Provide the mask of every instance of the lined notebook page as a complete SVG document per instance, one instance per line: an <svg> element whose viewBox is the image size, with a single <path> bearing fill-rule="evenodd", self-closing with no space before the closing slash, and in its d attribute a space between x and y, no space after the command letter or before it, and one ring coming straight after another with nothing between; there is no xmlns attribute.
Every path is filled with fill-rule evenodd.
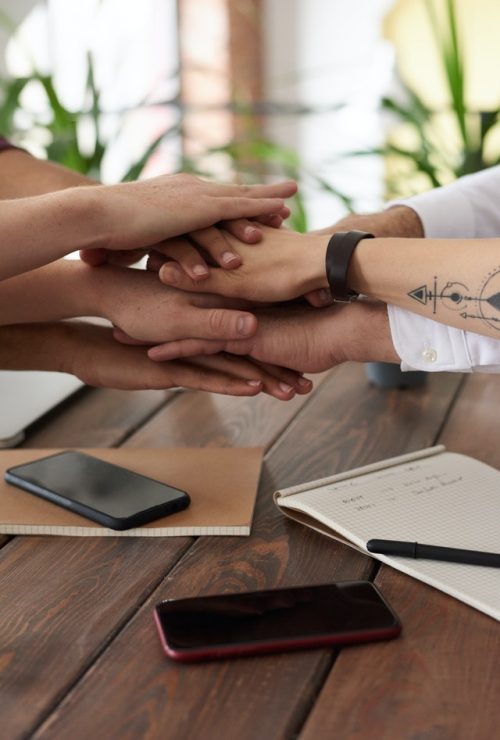
<svg viewBox="0 0 500 740"><path fill-rule="evenodd" d="M294 494L286 496L286 490L277 500L279 507L300 511L318 520L331 529L365 550L367 541L372 538L417 541L422 543L494 552L500 552L500 472L470 457L448 452L436 455ZM500 569L424 560L390 557L372 554L378 559L443 591L500 620Z"/></svg>

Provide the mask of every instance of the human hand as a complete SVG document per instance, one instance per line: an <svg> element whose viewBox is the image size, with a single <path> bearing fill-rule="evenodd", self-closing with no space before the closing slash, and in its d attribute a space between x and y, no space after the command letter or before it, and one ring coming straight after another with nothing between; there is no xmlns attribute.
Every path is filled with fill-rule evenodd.
<svg viewBox="0 0 500 740"><path fill-rule="evenodd" d="M136 389L167 389L173 387L181 387L237 396L254 396L263 392L285 401L293 398L296 392L303 394L310 392L313 383L289 370L269 367L265 364L240 357L231 357L222 354L189 358L185 361L175 361L162 364L151 362L143 346L121 344L115 340L111 329L82 322L72 322L66 327L71 333L71 347L64 370L75 375L88 385L129 390Z"/></svg>
<svg viewBox="0 0 500 740"><path fill-rule="evenodd" d="M191 175L179 174L111 186L81 187L81 198L94 203L97 222L97 237L87 249L104 249L118 251L149 248L167 239L192 231L205 228L225 219L252 218L282 213L284 206L283 199L296 193L296 183L292 182L252 186L219 184L202 180Z"/></svg>
<svg viewBox="0 0 500 740"><path fill-rule="evenodd" d="M255 332L257 324L255 316L245 309L250 305L240 299L229 299L209 294L191 294L162 285L155 276L146 271L107 265L96 272L82 267L85 272L80 278L86 298L87 311L107 319L133 339L150 343L190 337L230 339L242 338Z"/></svg>
<svg viewBox="0 0 500 740"><path fill-rule="evenodd" d="M164 283L186 291L196 292L202 290L229 297L239 297L255 302L278 302L293 299L315 289L328 289L325 266L325 256L328 240L322 235L301 234L287 230L277 230L262 226L264 238L261 244L256 248L236 242L235 238L223 232L224 239L241 255L243 264L232 271L213 269L200 283L188 276L174 262L167 262L160 268L159 277ZM196 245L208 249L213 236L206 231L201 234L190 235Z"/></svg>
<svg viewBox="0 0 500 740"><path fill-rule="evenodd" d="M208 294L193 295L164 286L154 276L147 272L107 266L96 272L88 271L82 290L91 295L88 304L90 313L95 313L110 320L115 326L115 336L120 342L154 344L161 341L196 337L211 338L242 338L255 332L257 322L253 314L237 309L246 307L246 303L239 300L226 299ZM308 381L287 370L261 365L258 371L265 391L280 399L290 398L296 393L309 392L311 387ZM252 374L248 379L256 379Z"/></svg>
<svg viewBox="0 0 500 740"><path fill-rule="evenodd" d="M424 236L423 225L417 213L410 207L403 205L396 205L379 212L364 214L350 213L332 225L312 233L329 237L335 233L356 230L364 231L372 234L376 237L405 237L420 238ZM324 290L316 290L304 295L310 304L317 307L321 307L330 304L332 300L328 292Z"/></svg>
<svg viewBox="0 0 500 740"><path fill-rule="evenodd" d="M170 239L151 249L123 250L115 251L104 248L86 249L79 251L82 261L92 266L99 266L105 264L113 264L121 266L129 266L136 263L149 253L148 266L157 272L162 264L169 259L177 261L193 279L203 279L208 273L208 266L204 255L187 239L180 240L176 245L176 240ZM246 219L237 219L219 222L219 227L246 244L255 244L261 241L263 237L260 223L275 228L279 228L292 211L284 205L279 212L269 215L259 216L252 220ZM210 241L208 252L214 263L227 269L233 269L241 265L241 258L224 238L221 239L222 231L213 227L207 227L207 233L211 228L213 237ZM291 196L296 188L295 183L286 183ZM200 273L199 265L205 271ZM194 270L195 265L198 269Z"/></svg>
<svg viewBox="0 0 500 740"><path fill-rule="evenodd" d="M163 389L182 386L188 388L241 396L253 396L263 391L283 400L290 400L294 395L294 390L287 385L286 380L296 378L296 374L286 370L269 368L264 364L242 358L219 355L195 358L180 362L154 363L148 358L144 347L120 344L114 339L110 328L79 321L61 321L55 322L25 324L0 327L0 368L8 370L37 370L67 372L75 375L88 385L128 390ZM310 381L303 379L297 392L306 393L313 387Z"/></svg>
<svg viewBox="0 0 500 740"><path fill-rule="evenodd" d="M340 304L318 310L308 307L279 307L258 311L258 330L251 338L233 341L184 340L171 342L151 348L148 353L150 358L157 361L172 360L196 354L208 354L222 351L239 355L243 354L264 362L292 368L301 372L320 372L346 361L371 361L400 362L392 342L385 303L359 301L351 304Z"/></svg>

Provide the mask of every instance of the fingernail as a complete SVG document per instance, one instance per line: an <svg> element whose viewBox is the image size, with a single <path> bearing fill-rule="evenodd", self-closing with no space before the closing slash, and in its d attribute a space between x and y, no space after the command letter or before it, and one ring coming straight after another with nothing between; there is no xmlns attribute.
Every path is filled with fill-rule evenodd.
<svg viewBox="0 0 500 740"><path fill-rule="evenodd" d="M254 237L259 234L259 230L254 227L247 227L245 230L245 237L250 238Z"/></svg>
<svg viewBox="0 0 500 740"><path fill-rule="evenodd" d="M304 388L308 387L313 383L308 379L303 377L299 377L297 383L300 387Z"/></svg>
<svg viewBox="0 0 500 740"><path fill-rule="evenodd" d="M170 264L169 267L161 270L161 277L168 282L172 284L176 284L179 283L181 275L179 268Z"/></svg>
<svg viewBox="0 0 500 740"><path fill-rule="evenodd" d="M293 387L283 382L280 382L279 385L280 388L283 392L288 393L292 391L293 391Z"/></svg>
<svg viewBox="0 0 500 740"><path fill-rule="evenodd" d="M201 264L200 264L192 266L192 270L193 274L201 276L202 275L208 275L208 271L209 272L207 267Z"/></svg>
<svg viewBox="0 0 500 740"><path fill-rule="evenodd" d="M246 381L248 385L253 387L257 387L262 385L262 381L258 380L248 380Z"/></svg>
<svg viewBox="0 0 500 740"><path fill-rule="evenodd" d="M318 294L320 301L324 303L333 301L332 300L332 296L330 292L326 289L321 289Z"/></svg>
<svg viewBox="0 0 500 740"><path fill-rule="evenodd" d="M246 336L252 332L253 321L250 316L243 316L237 319L237 330L239 334Z"/></svg>
<svg viewBox="0 0 500 740"><path fill-rule="evenodd" d="M239 259L238 255L229 251L225 251L221 256L222 261L227 264Z"/></svg>

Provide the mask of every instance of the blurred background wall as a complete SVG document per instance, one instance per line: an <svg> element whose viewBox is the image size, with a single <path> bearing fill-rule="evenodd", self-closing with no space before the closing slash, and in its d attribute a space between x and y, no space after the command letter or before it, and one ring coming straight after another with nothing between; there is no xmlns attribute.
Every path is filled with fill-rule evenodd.
<svg viewBox="0 0 500 740"><path fill-rule="evenodd" d="M498 47L496 41L500 4L494 0L295 0L140 0L2 0L0 15L0 129L38 156L48 157L107 182L185 170L222 179L252 181L287 176L299 178L302 188L290 224L297 229L316 228L333 222L348 209L369 210L379 208L385 198L423 190L497 162L500 154Z"/></svg>

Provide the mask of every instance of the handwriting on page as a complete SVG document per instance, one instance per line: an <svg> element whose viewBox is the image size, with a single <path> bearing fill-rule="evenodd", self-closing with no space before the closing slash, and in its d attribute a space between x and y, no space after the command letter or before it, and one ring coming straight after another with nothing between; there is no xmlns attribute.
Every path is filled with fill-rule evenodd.
<svg viewBox="0 0 500 740"><path fill-rule="evenodd" d="M364 542L371 538L435 542L445 546L488 550L486 546L478 547L478 530L485 545L489 537L491 552L498 547L497 525L500 512L499 473L476 460L452 453L443 453L421 460L417 460L342 480L297 494L296 500L307 507L306 513L312 516L321 516L324 523L348 537L354 537ZM480 516L477 509L479 498L481 502Z"/></svg>
<svg viewBox="0 0 500 740"><path fill-rule="evenodd" d="M455 475L449 471L435 472L430 472L428 463L413 463L406 466L348 480L326 487L330 493L345 491L347 495L341 498L337 498L337 502L359 511L376 508L386 502L397 502L403 494L407 499L409 495L415 497L427 494L433 494L445 488L459 484L463 479L461 475ZM355 494L356 489L366 489L368 485L372 494L375 487L378 495L375 501L371 495L360 492Z"/></svg>
<svg viewBox="0 0 500 740"><path fill-rule="evenodd" d="M443 453L348 478L289 496L290 506L322 523L332 535L363 548L371 538L412 541L458 548L496 552L499 547L498 523L500 519L500 475L498 471L472 458L454 453ZM500 570L428 560L423 561L404 558L389 558L395 567L500 619Z"/></svg>

